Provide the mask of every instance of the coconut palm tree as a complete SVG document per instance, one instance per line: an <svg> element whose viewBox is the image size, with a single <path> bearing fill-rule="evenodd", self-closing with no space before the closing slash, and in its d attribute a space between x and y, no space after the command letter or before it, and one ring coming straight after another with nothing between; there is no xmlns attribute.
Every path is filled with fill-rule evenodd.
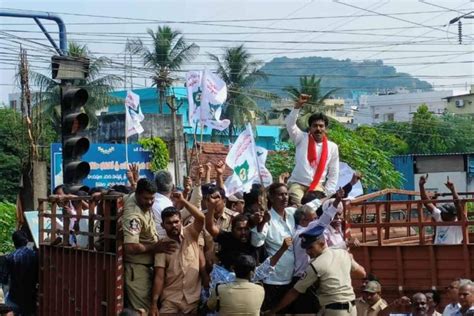
<svg viewBox="0 0 474 316"><path fill-rule="evenodd" d="M221 59L213 54L209 54L210 59L215 62L217 69L217 74L227 83L228 95L222 117L230 120L229 131L229 139L232 140L235 130L239 130L243 128L247 122L255 122L256 118L260 113L257 104L255 100L259 98L264 99L272 99L277 98L272 94L258 89L254 89L253 86L257 81L266 79L265 73L259 69L263 65L262 61L252 59L252 55L247 51L243 45L238 46L225 49Z"/></svg>
<svg viewBox="0 0 474 316"><path fill-rule="evenodd" d="M127 50L133 53L138 54L142 57L144 66L153 72L151 78L153 82L153 86L156 86L159 97L159 113L163 113L163 106L166 96L166 92L176 78L172 78L172 73L181 69L184 63L193 59L200 49L195 43L188 44L180 31L171 29L170 26L158 26L156 33L151 29L146 29L152 40L152 45L151 49L145 46L141 39L132 40L127 43Z"/></svg>
<svg viewBox="0 0 474 316"><path fill-rule="evenodd" d="M111 61L105 57L94 58L90 53L86 45L80 45L71 41L68 46L68 56L73 57L85 57L90 59L89 73L87 78L83 80L75 80L74 85L83 87L88 91L89 97L87 102L84 107L84 111L89 117L90 126L97 126L97 121L96 112L112 104L120 101L110 95L114 88L122 79L118 76L110 74L101 76L101 73L106 66L110 65ZM60 83L43 74L35 72L31 72L30 77L34 85L39 86L39 92L35 93L33 97L33 102L41 109L41 113L46 114L51 120L54 128L59 135L61 128L61 121L60 106L61 98Z"/></svg>
<svg viewBox="0 0 474 316"><path fill-rule="evenodd" d="M298 119L297 123L300 128L304 130L308 127L307 124L308 118L314 113L320 112L324 112L328 110L328 106L324 105L324 100L326 99L338 89L333 89L329 91L323 95L321 93L321 78L316 79L315 75L311 76L303 76L299 78L300 84L299 88L292 86L288 86L282 89L290 94L291 99L295 101L298 100L300 94L306 94L311 95L309 102L304 106Z"/></svg>

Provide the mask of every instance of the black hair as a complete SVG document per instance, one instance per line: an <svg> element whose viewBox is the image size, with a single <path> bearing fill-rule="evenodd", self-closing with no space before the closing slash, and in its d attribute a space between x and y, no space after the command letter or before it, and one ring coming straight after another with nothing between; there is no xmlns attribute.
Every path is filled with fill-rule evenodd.
<svg viewBox="0 0 474 316"><path fill-rule="evenodd" d="M19 248L27 245L28 241L28 238L25 232L20 230L16 230L12 235L12 240L14 244L15 248Z"/></svg>
<svg viewBox="0 0 474 316"><path fill-rule="evenodd" d="M103 187L94 187L89 190L89 195L93 195L95 193L105 193L107 192L107 188Z"/></svg>
<svg viewBox="0 0 474 316"><path fill-rule="evenodd" d="M225 191L224 189L220 188L217 186L213 184L209 184L211 185L208 185L206 194L205 195L203 191L203 196L207 197L217 192L219 192L220 195L222 199L224 199L226 198Z"/></svg>
<svg viewBox="0 0 474 316"><path fill-rule="evenodd" d="M435 306L438 306L441 302L441 296L439 292L435 290L431 289L425 292L427 293L431 293L433 297L433 301L435 302Z"/></svg>
<svg viewBox="0 0 474 316"><path fill-rule="evenodd" d="M250 211L251 206L257 203L259 203L259 199L261 192L261 184L253 184L251 189L250 192L246 193L243 194L243 198L245 203L245 210Z"/></svg>
<svg viewBox="0 0 474 316"><path fill-rule="evenodd" d="M151 181L145 178L141 178L137 183L136 192L136 194L140 194L144 192L152 193L153 194L157 192L155 184Z"/></svg>
<svg viewBox="0 0 474 316"><path fill-rule="evenodd" d="M171 216L178 215L181 219L181 214L179 210L178 210L173 206L169 206L162 210L161 215L162 222L164 223L166 218L173 217Z"/></svg>
<svg viewBox="0 0 474 316"><path fill-rule="evenodd" d="M66 189L65 185L62 184L57 186L53 189L53 194L58 194L58 191L62 189L64 193L66 193Z"/></svg>
<svg viewBox="0 0 474 316"><path fill-rule="evenodd" d="M128 194L132 192L132 190L131 188L124 185L114 185L110 188L113 190L121 193Z"/></svg>
<svg viewBox="0 0 474 316"><path fill-rule="evenodd" d="M376 281L380 283L380 282L376 275L372 273L368 273L366 276L365 280L370 281Z"/></svg>
<svg viewBox="0 0 474 316"><path fill-rule="evenodd" d="M283 183L277 182L273 182L268 188L268 197L269 195L268 204L268 208L269 208L273 207L271 206L270 197L272 197L276 192L279 188L283 187L287 188L287 185Z"/></svg>
<svg viewBox="0 0 474 316"><path fill-rule="evenodd" d="M252 256L243 254L239 254L241 255L237 256L234 262L233 267L234 272L237 278L248 279L250 275L250 272L254 271L256 266L256 264L255 260Z"/></svg>
<svg viewBox="0 0 474 316"><path fill-rule="evenodd" d="M308 120L308 126L311 126L314 121L316 121L320 120L324 121L325 125L325 127L328 127L329 125L329 120L327 116L325 114L321 113L315 113L311 115Z"/></svg>
<svg viewBox="0 0 474 316"><path fill-rule="evenodd" d="M247 215L243 214L238 214L232 218L231 225L232 229L234 229L235 225L239 222L249 221L249 217Z"/></svg>

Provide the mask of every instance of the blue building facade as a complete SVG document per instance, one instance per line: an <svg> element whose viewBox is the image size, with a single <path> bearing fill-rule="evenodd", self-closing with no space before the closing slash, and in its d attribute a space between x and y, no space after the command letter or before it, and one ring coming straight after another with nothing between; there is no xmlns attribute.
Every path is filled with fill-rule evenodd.
<svg viewBox="0 0 474 316"><path fill-rule="evenodd" d="M185 87L172 87L169 92L174 95L176 99L176 104L181 104L178 110L177 114L183 118L183 125L187 148L192 148L194 141L194 137L195 127L189 125L187 92ZM256 125L256 144L269 150L274 150L278 148L278 144L281 140L281 133L284 128L280 126ZM157 114L159 109L158 104L158 96L156 88L143 88L139 89L133 89L133 92L139 95L143 114ZM212 137L212 129L205 127L202 131L202 141L207 142L216 141L225 144L229 144L229 138L227 133L221 134L218 133ZM124 113L124 105L120 104L110 105L108 109L108 113ZM111 96L124 100L127 92L126 90L112 92ZM163 114L171 114L169 107L163 104ZM196 131L197 137L197 141L201 142L201 129L198 127ZM233 136L234 141L239 134Z"/></svg>

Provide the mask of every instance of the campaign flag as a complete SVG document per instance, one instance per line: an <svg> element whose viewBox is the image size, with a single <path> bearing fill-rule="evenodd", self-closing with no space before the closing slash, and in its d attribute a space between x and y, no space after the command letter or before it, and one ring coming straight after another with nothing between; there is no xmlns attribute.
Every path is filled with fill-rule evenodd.
<svg viewBox="0 0 474 316"><path fill-rule="evenodd" d="M186 73L186 84L188 99L188 105L189 103L188 113L189 123L192 127L196 121L201 121L201 107L200 109L201 101L201 97L202 91L201 87L203 71L191 71Z"/></svg>
<svg viewBox="0 0 474 316"><path fill-rule="evenodd" d="M144 130L141 123L144 119L144 116L141 110L140 103L140 97L136 94L131 91L128 91L125 101L126 125L126 137L129 137L133 135L142 133Z"/></svg>
<svg viewBox="0 0 474 316"><path fill-rule="evenodd" d="M227 88L225 82L215 74L206 70L204 71L192 71L187 73L186 77L189 108L189 119L190 125L194 125L196 122L200 122L201 124L221 131L226 129L230 125L230 121L226 119L221 121L220 117L222 112L222 104L226 101L227 95Z"/></svg>
<svg viewBox="0 0 474 316"><path fill-rule="evenodd" d="M232 146L226 158L226 164L233 170L233 174L229 177L227 179L225 183L226 195L231 195L240 192L250 192L253 183L262 181L266 187L272 183L272 176L265 166L266 159L268 152L265 148L256 146L255 143L251 126L248 124L246 128L239 136L236 141Z"/></svg>

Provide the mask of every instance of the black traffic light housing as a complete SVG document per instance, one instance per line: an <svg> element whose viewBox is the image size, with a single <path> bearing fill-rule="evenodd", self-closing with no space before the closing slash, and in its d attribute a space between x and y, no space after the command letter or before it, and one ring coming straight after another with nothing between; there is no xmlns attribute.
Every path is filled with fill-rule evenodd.
<svg viewBox="0 0 474 316"><path fill-rule="evenodd" d="M76 87L69 85L62 85L61 109L62 125L62 146L63 168L63 184L73 193L86 188L82 184L82 180L86 178L90 171L90 167L89 162L81 161L81 157L89 150L90 143L84 132L87 127L89 122L89 118L87 114L83 112L83 107L87 102L88 98L88 94L85 89Z"/></svg>

